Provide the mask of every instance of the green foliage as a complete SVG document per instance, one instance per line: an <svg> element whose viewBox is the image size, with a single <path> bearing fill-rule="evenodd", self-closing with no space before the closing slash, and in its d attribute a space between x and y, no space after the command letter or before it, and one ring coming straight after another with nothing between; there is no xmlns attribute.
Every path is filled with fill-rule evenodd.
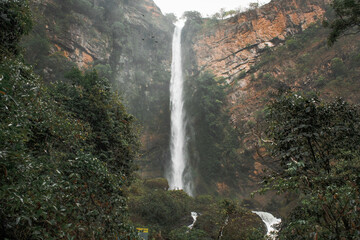
<svg viewBox="0 0 360 240"><path fill-rule="evenodd" d="M325 22L325 26L331 27L331 32L328 38L328 44L333 45L337 40L337 39L343 35L350 33L355 33L359 31L360 21L360 4L358 0L333 0L331 5L335 12L335 18L329 22Z"/></svg>
<svg viewBox="0 0 360 240"><path fill-rule="evenodd" d="M207 205L207 209L199 216L197 221L194 227L196 229L200 229L207 233L207 236L211 239L218 239L220 235L224 239L235 240L245 240L254 239L254 236L260 237L256 239L262 239L265 234L265 229L261 220L261 219L254 214L240 207L238 203L227 199L218 201L211 204Z"/></svg>
<svg viewBox="0 0 360 240"><path fill-rule="evenodd" d="M238 162L238 158L236 150L239 146L239 142L234 129L230 126L230 117L224 108L226 99L225 87L215 80L215 76L207 72L190 82L192 91L186 94L192 98L188 98L188 111L192 117L192 126L195 130L194 142L191 145L196 147L199 158L198 168L202 177L208 182L215 181L225 176L231 183L239 169Z"/></svg>
<svg viewBox="0 0 360 240"><path fill-rule="evenodd" d="M165 16L168 22L175 23L177 20L177 18L175 14L171 13L167 13L166 15L165 13Z"/></svg>
<svg viewBox="0 0 360 240"><path fill-rule="evenodd" d="M203 20L202 19L201 13L196 11L186 11L185 13L184 11L183 18L184 16L187 20L198 23L199 24L201 24Z"/></svg>
<svg viewBox="0 0 360 240"><path fill-rule="evenodd" d="M130 203L135 205L135 211L141 215L148 225L160 226L168 230L177 226L178 226L181 220L190 214L190 208L189 204L190 198L186 193L181 190L179 191L156 191L156 190L148 193L140 198L138 202Z"/></svg>
<svg viewBox="0 0 360 240"><path fill-rule="evenodd" d="M271 73L268 73L264 74L262 83L266 85L264 86L272 86L275 82L276 84L276 80L275 77L270 74Z"/></svg>
<svg viewBox="0 0 360 240"><path fill-rule="evenodd" d="M203 25L203 19L200 13L196 11L186 11L183 15L186 19L186 23L184 28L183 31L185 36L187 35L192 36L194 35L191 35L202 29Z"/></svg>
<svg viewBox="0 0 360 240"><path fill-rule="evenodd" d="M124 34L127 30L126 27L123 22L117 21L112 24L111 29L115 37L119 38L124 36Z"/></svg>
<svg viewBox="0 0 360 240"><path fill-rule="evenodd" d="M174 240L210 240L213 238L211 238L202 230L197 229L193 229L189 230L189 228L185 226L182 227L177 229L176 229L170 232L169 237L169 239Z"/></svg>
<svg viewBox="0 0 360 240"><path fill-rule="evenodd" d="M360 205L359 197L360 171L359 161L360 157L360 149L358 145L360 133L359 109L339 99L330 103L322 102L315 96L304 96L292 93L288 93L280 96L272 102L268 109L267 121L269 126L266 133L272 144L268 146L273 159L281 164L279 168L265 179L263 190L273 189L279 192L294 191L301 194L301 204L283 224L280 233L280 239L308 239L317 237L321 239L358 239L360 223L357 210Z"/></svg>
<svg viewBox="0 0 360 240"><path fill-rule="evenodd" d="M154 236L161 233L163 236L168 237L171 231L189 225L191 222L190 212L194 210L192 204L192 200L183 190L169 191L163 188L163 185L169 186L166 179L159 178L157 179L148 179L142 183L138 181L136 184L130 187L130 196L129 205L131 220L138 226L145 226L150 228L150 234Z"/></svg>
<svg viewBox="0 0 360 240"><path fill-rule="evenodd" d="M96 71L88 72L84 75L77 69L75 69L67 75L71 83L60 83L55 86L54 93L55 99L65 107L69 112L73 113L74 117L82 121L91 127L91 132L88 137L87 141L89 145L93 146L93 151L96 157L102 161L107 163L108 167L114 172L122 172L127 178L131 178L132 173L135 169L133 162L139 145L137 139L133 116L126 113L125 109L118 94L111 91L109 83L106 79L98 77Z"/></svg>
<svg viewBox="0 0 360 240"><path fill-rule="evenodd" d="M32 49L31 55L26 56L28 61L35 65L39 64L40 61L43 60L44 56L47 56L49 52L50 48L50 43L46 36L45 28L41 28L37 26L36 27L36 32L31 38L27 38L22 45L25 49Z"/></svg>
<svg viewBox="0 0 360 240"><path fill-rule="evenodd" d="M259 7L259 3L257 2L251 2L253 3L249 3L249 8L250 10L254 10L258 8Z"/></svg>
<svg viewBox="0 0 360 240"><path fill-rule="evenodd" d="M168 190L169 189L169 185L166 179L162 178L154 178L156 179L151 179L145 180L144 185L149 188L154 189Z"/></svg>
<svg viewBox="0 0 360 240"><path fill-rule="evenodd" d="M245 77L246 75L246 71L244 70L240 72L236 77L237 80L239 80Z"/></svg>
<svg viewBox="0 0 360 240"><path fill-rule="evenodd" d="M331 68L332 72L335 77L345 75L346 73L346 66L344 64L342 59L336 57L331 60Z"/></svg>
<svg viewBox="0 0 360 240"><path fill-rule="evenodd" d="M301 47L301 46L300 42L296 39L293 38L286 41L286 46L290 51L295 50Z"/></svg>
<svg viewBox="0 0 360 240"><path fill-rule="evenodd" d="M100 78L105 78L109 80L110 80L113 73L110 65L108 64L98 64L94 66L94 68L98 74Z"/></svg>
<svg viewBox="0 0 360 240"><path fill-rule="evenodd" d="M320 75L315 81L315 86L319 88L325 86L326 84L326 80L324 76L322 75Z"/></svg>
<svg viewBox="0 0 360 240"><path fill-rule="evenodd" d="M248 240L252 239L257 240L262 239L265 234L265 229L261 220L258 216L241 207L238 203L227 199L217 200L213 197L208 195L202 195L192 198L182 191L167 191L157 187L149 186L149 182L156 182L163 179L150 179L145 181L143 185L139 181L130 187L130 196L129 207L133 223L138 226L145 226L149 228L151 237L157 239L162 238L174 240L196 240L194 239L204 240L217 239L223 232L223 239L244 239ZM189 214L193 211L200 213L194 226L191 230L187 227L194 221Z"/></svg>
<svg viewBox="0 0 360 240"><path fill-rule="evenodd" d="M0 24L1 28L0 35L0 43L1 41L0 50L0 54L2 57L8 55L14 55L18 54L18 45L22 36L30 31L32 24L31 15L27 0L25 1L5 0L0 2Z"/></svg>
<svg viewBox="0 0 360 240"><path fill-rule="evenodd" d="M0 196L0 239L116 239L136 239L136 235L127 218L127 201L124 191L129 183L134 166L133 162L137 148L137 139L133 127L133 117L126 112L117 95L109 91L109 85L94 72L84 75L78 70L69 75L74 84L58 84L50 90L46 88L39 78L30 67L24 64L14 49L23 29L15 21L14 36L18 36L6 50L1 52L1 60L6 57L6 61L0 61ZM3 1L1 6L6 5L8 11L12 13L11 18L19 20L19 14L27 17L22 1ZM1 22L1 28L8 23Z"/></svg>
<svg viewBox="0 0 360 240"><path fill-rule="evenodd" d="M60 11L65 13L68 14L72 11L85 15L93 19L99 20L103 19L107 12L105 11L107 10L104 5L105 4L103 0L96 1L96 2L89 0L55 0L56 3L61 7ZM109 1L109 5L111 5L111 1ZM96 3L98 4L93 4ZM117 8L112 8L115 9Z"/></svg>
<svg viewBox="0 0 360 240"><path fill-rule="evenodd" d="M203 23L203 27L204 31L208 31L212 30L219 25L219 21L217 17L216 19L215 15L214 17L207 19L206 20L204 25Z"/></svg>
<svg viewBox="0 0 360 240"><path fill-rule="evenodd" d="M1 228L5 238L16 239L37 239L41 238L50 239L80 239L94 237L98 238L111 239L118 233L124 238L132 231L126 223L126 199L123 195L122 190L127 183L127 176L125 172L113 171L110 165L100 160L90 141L93 134L90 126L80 119L76 119L50 98L46 89L31 69L17 60L8 61L0 65L1 79L1 99L0 112L1 116L0 133L1 145L0 164L2 173L1 178L0 196L1 208ZM126 139L125 133L120 139Z"/></svg>

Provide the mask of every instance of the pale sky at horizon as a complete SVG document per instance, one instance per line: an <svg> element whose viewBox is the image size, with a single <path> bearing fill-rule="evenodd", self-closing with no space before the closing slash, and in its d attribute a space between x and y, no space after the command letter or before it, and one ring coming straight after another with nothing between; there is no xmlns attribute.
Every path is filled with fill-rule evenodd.
<svg viewBox="0 0 360 240"><path fill-rule="evenodd" d="M260 5L270 2L270 0L154 0L154 1L164 14L169 13L173 13L179 17L181 17L182 13L186 11L197 11L201 13L205 18L208 14L210 16L215 13L219 11L221 8L225 8L226 10L230 10L238 8L244 9L248 7L250 3L255 2L259 2Z"/></svg>

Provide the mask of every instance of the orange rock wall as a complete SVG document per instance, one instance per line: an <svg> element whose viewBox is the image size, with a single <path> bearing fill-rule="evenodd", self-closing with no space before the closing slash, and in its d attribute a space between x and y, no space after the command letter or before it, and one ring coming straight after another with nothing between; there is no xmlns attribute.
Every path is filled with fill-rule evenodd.
<svg viewBox="0 0 360 240"><path fill-rule="evenodd" d="M231 79L243 70L248 71L262 51L266 47L272 47L285 40L285 38L303 30L316 21L322 20L325 12L325 7L329 0L274 0L258 9L252 10L226 20L220 22L218 26L213 29L204 29L197 37L193 47L196 54L198 67L212 70L216 75Z"/></svg>

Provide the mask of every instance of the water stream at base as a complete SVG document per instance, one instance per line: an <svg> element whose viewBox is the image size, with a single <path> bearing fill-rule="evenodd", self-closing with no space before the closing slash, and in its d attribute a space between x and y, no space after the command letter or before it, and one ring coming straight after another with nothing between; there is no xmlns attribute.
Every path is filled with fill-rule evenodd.
<svg viewBox="0 0 360 240"><path fill-rule="evenodd" d="M195 212L191 212L191 215L193 219L193 223L187 227L190 229L191 230L196 222L198 215L199 214Z"/></svg>
<svg viewBox="0 0 360 240"><path fill-rule="evenodd" d="M170 145L171 155L171 168L167 176L169 183L170 189L184 189L190 196L192 193L190 182L184 178L185 174L189 179L189 173L185 173L187 166L187 162L186 155L187 157L186 138L186 113L185 115L183 92L184 82L182 65L181 46L181 34L185 21L178 21L174 31L172 47L172 66L170 86L170 95L171 117L171 141Z"/></svg>
<svg viewBox="0 0 360 240"><path fill-rule="evenodd" d="M282 221L280 220L282 219L276 218L271 214L266 212L256 211L251 211L254 213L258 215L266 225L267 229L267 234L271 239L275 239L277 231L274 227L274 225L278 224Z"/></svg>

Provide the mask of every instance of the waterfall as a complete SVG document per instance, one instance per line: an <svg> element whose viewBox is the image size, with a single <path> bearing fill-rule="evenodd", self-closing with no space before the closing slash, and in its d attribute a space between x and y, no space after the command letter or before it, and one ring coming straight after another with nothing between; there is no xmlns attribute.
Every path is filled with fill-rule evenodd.
<svg viewBox="0 0 360 240"><path fill-rule="evenodd" d="M193 219L193 223L187 227L190 229L191 230L196 222L197 221L198 213L194 212L191 212L191 215Z"/></svg>
<svg viewBox="0 0 360 240"><path fill-rule="evenodd" d="M255 211L251 211L254 213L258 215L266 225L267 229L267 234L270 238L271 239L275 239L277 230L272 226L281 222L281 219L275 218L272 214L265 212Z"/></svg>
<svg viewBox="0 0 360 240"><path fill-rule="evenodd" d="M170 189L184 189L190 196L192 193L189 179L189 173L185 173L187 167L186 127L186 121L183 94L183 88L184 82L182 65L181 48L181 33L185 22L183 21L178 21L174 30L172 48L172 67L170 87L171 124L171 141L170 145L171 155L171 168L168 174L168 178Z"/></svg>

